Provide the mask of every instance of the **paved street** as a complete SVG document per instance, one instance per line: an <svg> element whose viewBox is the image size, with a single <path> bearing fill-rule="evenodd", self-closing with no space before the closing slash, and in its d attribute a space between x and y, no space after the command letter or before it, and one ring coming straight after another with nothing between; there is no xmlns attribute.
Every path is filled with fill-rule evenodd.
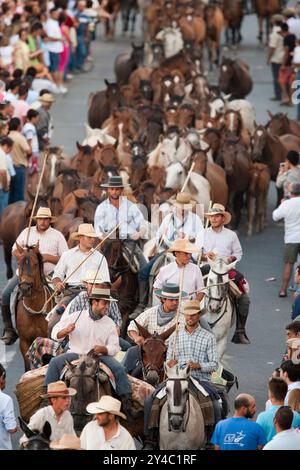
<svg viewBox="0 0 300 470"><path fill-rule="evenodd" d="M267 228L261 235L255 235L249 240L245 235L245 228L243 223L239 233L244 251L244 256L239 268L246 276L250 285L251 310L247 327L247 332L252 344L248 346L229 344L227 358L230 368L239 378L239 390L253 394L257 401L257 410L262 411L267 395L267 384L268 378L280 359L285 346L284 341L284 326L290 321L291 299L278 299L278 293L280 282L282 265L283 227L275 224L271 220L271 212L274 208L275 200L275 191L272 183L269 199L269 223ZM85 134L84 128L88 94L93 91L102 89L104 78L113 79L113 61L118 53L129 50L130 40L119 37L113 42L104 42L99 35L94 45L95 65L93 71L87 74L76 76L67 95L63 97L59 96L53 108L53 115L55 126L54 143L63 145L67 153L74 154L76 140L81 142ZM283 109L268 100L272 95L271 74L265 60L266 50L256 42L257 24L255 16L248 16L243 27L243 44L237 51L223 54L242 57L250 66L255 85L252 93L248 98L257 107L257 123L267 123L267 109L275 112ZM23 371L23 364L17 344L6 348L0 344L0 361L8 367L7 393L13 394L14 387ZM1 251L0 276L0 287L4 287L5 281L3 256ZM265 282L268 277L276 277L276 282ZM289 114L294 117L296 109L292 109ZM232 389L231 398L236 394L236 390Z"/></svg>

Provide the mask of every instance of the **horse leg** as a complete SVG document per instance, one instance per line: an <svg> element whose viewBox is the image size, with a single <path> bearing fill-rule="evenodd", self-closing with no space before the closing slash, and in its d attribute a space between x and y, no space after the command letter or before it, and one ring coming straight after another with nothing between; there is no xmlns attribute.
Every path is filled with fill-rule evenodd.
<svg viewBox="0 0 300 470"><path fill-rule="evenodd" d="M237 193L234 198L234 204L233 202L234 207L235 221L234 225L235 229L237 229L240 223L241 217L242 213L241 215L243 204L243 193Z"/></svg>
<svg viewBox="0 0 300 470"><path fill-rule="evenodd" d="M247 206L248 222L247 235L250 236L252 235L253 230L253 226L254 208L254 198L252 194L248 193L247 200Z"/></svg>
<svg viewBox="0 0 300 470"><path fill-rule="evenodd" d="M259 16L258 17L258 21L259 31L258 38L259 42L262 42L263 40L263 17Z"/></svg>
<svg viewBox="0 0 300 470"><path fill-rule="evenodd" d="M20 350L23 357L25 372L29 371L30 369L30 362L26 354L30 346L30 344L24 339L20 336Z"/></svg>

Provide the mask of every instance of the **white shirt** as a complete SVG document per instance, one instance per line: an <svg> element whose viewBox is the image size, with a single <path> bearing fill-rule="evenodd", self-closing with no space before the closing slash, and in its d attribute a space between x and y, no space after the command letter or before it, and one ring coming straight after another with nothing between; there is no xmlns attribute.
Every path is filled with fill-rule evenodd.
<svg viewBox="0 0 300 470"><path fill-rule="evenodd" d="M300 389L300 381L295 381L297 382L293 382L289 384L288 385L288 390L284 401L284 405L287 406L288 406L288 398L291 391L295 389Z"/></svg>
<svg viewBox="0 0 300 470"><path fill-rule="evenodd" d="M51 18L49 18L45 24L44 29L48 37L54 38L57 39L62 39L62 35L58 21ZM63 42L61 41L48 41L50 42L45 42L45 49L50 52L55 53L59 53L63 52Z"/></svg>
<svg viewBox="0 0 300 470"><path fill-rule="evenodd" d="M35 246L39 241L39 250L41 254L48 254L61 257L63 253L68 250L68 246L64 237L59 231L50 227L44 232L39 232L35 226L30 228L30 233L28 241L28 246ZM18 237L15 244L13 245L12 252L17 248L16 243L25 248L27 238L28 228L25 228ZM55 267L54 263L45 262L44 265L44 271L45 275L51 273Z"/></svg>
<svg viewBox="0 0 300 470"><path fill-rule="evenodd" d="M133 438L130 434L124 427L119 424L117 433L110 439L108 440L105 439L105 435L102 427L98 425L97 421L93 420L86 425L83 430L80 437L81 443L81 447L86 450L136 450Z"/></svg>
<svg viewBox="0 0 300 470"><path fill-rule="evenodd" d="M184 269L183 280L183 291L187 292L189 295L193 292L197 291L203 287L204 287L204 284L201 271L199 267L195 264L191 263L187 264L184 268L179 267L176 261L161 268L157 276L153 285L153 289L161 289L165 283L174 283L180 285L181 271ZM196 293L192 295L192 299L196 297Z"/></svg>
<svg viewBox="0 0 300 470"><path fill-rule="evenodd" d="M269 47L275 49L270 59L272 63L282 64L284 53L283 38L279 33L282 29L278 26L274 26L270 35L269 42Z"/></svg>
<svg viewBox="0 0 300 470"><path fill-rule="evenodd" d="M241 245L236 233L229 229L222 227L221 231L216 231L211 227L204 229L204 242L203 247L204 249L204 253L213 252L222 258L226 258L230 256L234 256L237 258L237 262L241 260L243 253Z"/></svg>
<svg viewBox="0 0 300 470"><path fill-rule="evenodd" d="M122 222L119 228L120 239L126 239L135 232L140 230L145 224L145 220L137 205L128 200L126 197L121 197L120 205L118 209L110 203L109 199L107 199L98 206L95 213L94 224L95 230L98 235L111 232L120 222Z"/></svg>
<svg viewBox="0 0 300 470"><path fill-rule="evenodd" d="M7 161L6 155L4 151L0 148L0 170L2 170L6 171L7 181L9 182L11 178L10 179L10 174L8 170ZM0 182L0 189L3 189L1 181Z"/></svg>
<svg viewBox="0 0 300 470"><path fill-rule="evenodd" d="M99 251L94 251L94 253L90 256L86 262L82 264L72 276L68 279L67 284L77 286L81 284L87 270L98 270L99 277L105 282L110 282L110 277L106 259ZM70 275L78 265L90 255L91 251L87 252L84 252L80 250L79 246L64 252L54 269L53 278L58 278L62 281Z"/></svg>
<svg viewBox="0 0 300 470"><path fill-rule="evenodd" d="M298 18L291 17L286 20L287 25L288 23L289 29L289 33L295 35L297 39L300 39L300 19Z"/></svg>
<svg viewBox="0 0 300 470"><path fill-rule="evenodd" d="M187 237L191 238L195 238L195 244L197 248L202 249L203 245L204 232L204 228L201 220L198 215L190 211L188 211L184 220L179 219L176 215L176 209L174 209L172 213L168 214L163 220L156 234L156 246L158 246L160 242L161 237L164 236L169 242L169 248L173 241L179 238L183 238Z"/></svg>
<svg viewBox="0 0 300 470"><path fill-rule="evenodd" d="M39 153L39 147L37 133L36 128L31 122L27 122L24 126L22 130L22 133L29 142L30 139L31 143L32 153L35 155Z"/></svg>
<svg viewBox="0 0 300 470"><path fill-rule="evenodd" d="M83 309L85 310L75 312L60 320L53 328L51 335L52 339L59 341L63 341L64 338L58 339L57 334L66 327L71 324L76 322L74 330L69 335L69 348L68 352L79 354L86 354L97 345L105 346L107 348L109 356L114 356L120 351L119 342L119 338L117 332L115 323L107 315L96 321L94 321L89 315L89 309Z"/></svg>
<svg viewBox="0 0 300 470"><path fill-rule="evenodd" d="M274 221L276 222L284 218L285 225L285 229L284 240L285 244L290 243L300 243L300 197L299 196L283 201L278 208L274 210L272 216Z"/></svg>
<svg viewBox="0 0 300 470"><path fill-rule="evenodd" d="M42 432L45 422L48 421L51 426L51 432L50 441L58 440L61 439L64 434L75 435L73 418L69 410L67 410L62 413L58 421L53 408L50 404L49 406L39 409L30 419L28 426L31 430L36 430ZM24 433L20 440L20 444L26 443L28 439Z"/></svg>
<svg viewBox="0 0 300 470"><path fill-rule="evenodd" d="M13 401L11 397L0 390L0 450L12 450L12 447L10 434L8 431L16 428L17 424L14 411Z"/></svg>
<svg viewBox="0 0 300 470"><path fill-rule="evenodd" d="M288 430L279 432L273 437L271 441L264 446L263 450L300 450L300 434L297 430L293 429Z"/></svg>

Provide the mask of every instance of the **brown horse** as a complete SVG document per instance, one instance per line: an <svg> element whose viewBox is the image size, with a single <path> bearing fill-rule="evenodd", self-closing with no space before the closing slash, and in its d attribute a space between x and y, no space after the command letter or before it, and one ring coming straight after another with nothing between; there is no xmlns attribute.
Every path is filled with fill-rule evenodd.
<svg viewBox="0 0 300 470"><path fill-rule="evenodd" d="M18 251L21 256L19 263L19 289L22 297L17 301L16 312L16 328L18 332L20 340L20 348L23 358L26 371L30 369L30 362L26 355L27 351L34 340L38 337L47 337L47 332L48 326L43 309L45 303L51 295L44 276L42 256L39 252L38 244L34 247L23 248L17 244ZM52 303L48 302L45 313L49 312L53 307Z"/></svg>
<svg viewBox="0 0 300 470"><path fill-rule="evenodd" d="M127 84L132 73L135 70L143 65L144 57L144 43L137 45L132 42L131 44L132 48L131 54L127 53L123 53L117 56L115 60L114 70L116 76L117 82L119 86Z"/></svg>
<svg viewBox="0 0 300 470"><path fill-rule="evenodd" d="M93 176L96 172L99 166L96 157L96 152L98 148L98 144L92 147L89 145L82 145L77 142L76 143L78 151L73 157L71 161L71 168L75 170L83 175L88 176Z"/></svg>
<svg viewBox="0 0 300 470"><path fill-rule="evenodd" d="M218 65L219 63L220 51L221 41L221 37L222 31L224 27L225 19L222 10L216 5L212 4L205 7L205 17L206 25L207 29L206 40L208 51L210 66L211 70L213 64Z"/></svg>
<svg viewBox="0 0 300 470"><path fill-rule="evenodd" d="M222 8L226 25L225 37L227 46L230 44L235 45L241 42L242 38L241 33L241 27L243 19L243 13L242 6L240 0L223 0L222 4ZM229 33L229 32L231 32L231 39Z"/></svg>
<svg viewBox="0 0 300 470"><path fill-rule="evenodd" d="M269 35L270 29L270 20L272 16L277 13L280 13L281 9L281 0L255 0L256 13L258 18L259 32L258 38L261 43L263 40L263 22L265 19L266 25L266 30L265 34L266 42Z"/></svg>
<svg viewBox="0 0 300 470"><path fill-rule="evenodd" d="M280 140L278 136L272 135L263 125L258 125L255 130L252 139L252 160L255 162L265 163L269 168L271 176L272 181L276 181L279 169L279 164L285 160L287 154L287 150Z"/></svg>
<svg viewBox="0 0 300 470"><path fill-rule="evenodd" d="M141 378L155 387L164 380L164 364L166 357L167 347L165 342L169 337L175 331L176 325L174 325L163 333L159 335L155 332L152 336L148 330L141 325L135 320L137 326L140 334L145 340L141 348L140 355L141 353L141 368L137 371L133 371L132 375L138 378Z"/></svg>
<svg viewBox="0 0 300 470"><path fill-rule="evenodd" d="M270 170L266 164L258 163L254 163L250 171L250 182L247 194L247 204L248 222L247 235L251 237L253 230L253 222L255 217L256 232L261 232L266 225L267 203L267 199L271 176L270 175Z"/></svg>
<svg viewBox="0 0 300 470"><path fill-rule="evenodd" d="M98 91L100 92L93 93L89 96L88 115L88 123L91 128L101 128L103 123L111 114L111 113L121 105L121 95L119 87L116 83L109 83L109 81L105 79L104 81L107 87L106 90Z"/></svg>
<svg viewBox="0 0 300 470"><path fill-rule="evenodd" d="M251 91L253 86L253 82L249 72L249 67L243 62L239 59L233 60L232 59L223 57L220 69L219 84L220 91L226 94L230 94L232 99L244 99Z"/></svg>
<svg viewBox="0 0 300 470"><path fill-rule="evenodd" d="M298 137L300 136L300 124L297 120L289 119L287 113L280 113L274 114L269 111L268 112L270 119L267 126L272 135L281 136L285 134L293 134Z"/></svg>

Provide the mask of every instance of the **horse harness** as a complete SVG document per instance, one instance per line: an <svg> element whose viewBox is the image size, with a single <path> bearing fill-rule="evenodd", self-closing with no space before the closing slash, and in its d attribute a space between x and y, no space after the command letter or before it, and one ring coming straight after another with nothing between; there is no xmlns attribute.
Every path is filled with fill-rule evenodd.
<svg viewBox="0 0 300 470"><path fill-rule="evenodd" d="M208 322L208 323L211 329L212 328L222 319L226 312L227 311L228 297L227 295L222 298L213 297L211 296L207 293L207 297L210 302L210 300L221 301L220 312L224 306L224 308L223 312L217 320L211 323ZM223 274L219 273L218 273L211 268L212 272L217 275L217 283L220 284L218 283L222 284L223 282ZM209 287L208 285L208 289L209 291Z"/></svg>
<svg viewBox="0 0 300 470"><path fill-rule="evenodd" d="M181 417L186 415L186 419L184 420L183 421L182 428L182 432L186 432L186 427L189 419L190 411L190 404L189 397L188 397L185 403L184 410L180 413L176 413L174 412L170 413L169 404L168 407L168 429L170 433L172 430L170 420L170 416L179 416ZM181 402L182 392L180 383L183 379L176 378L168 378L168 381L173 381L174 383L174 406L179 406L179 399ZM190 393L188 390L188 394Z"/></svg>

